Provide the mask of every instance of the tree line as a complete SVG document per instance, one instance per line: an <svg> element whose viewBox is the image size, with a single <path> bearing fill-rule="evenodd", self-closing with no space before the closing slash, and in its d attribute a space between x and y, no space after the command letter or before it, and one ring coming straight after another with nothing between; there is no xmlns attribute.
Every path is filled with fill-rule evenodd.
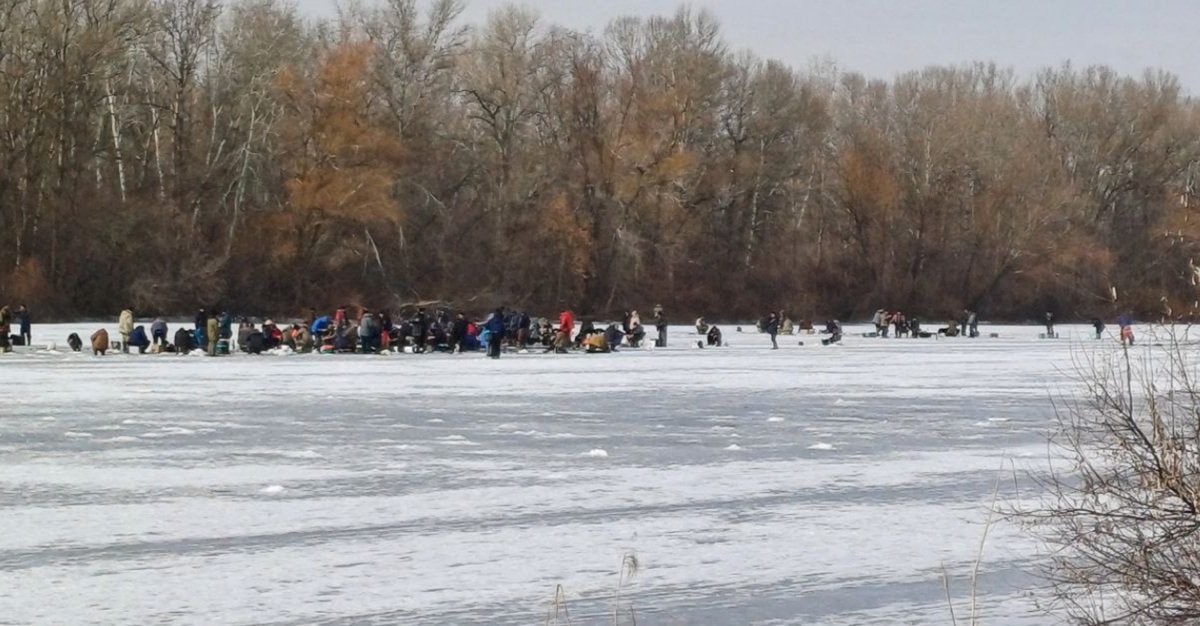
<svg viewBox="0 0 1200 626"><path fill-rule="evenodd" d="M1052 310L1060 318L1189 312L1195 305L1200 109L1172 75L1156 71L1128 78L1103 67L1057 67L1024 78L990 64L927 68L881 82L825 64L800 69L729 48L710 14L683 9L667 17L620 17L593 33L542 23L534 12L510 5L478 25L464 24L459 0L393 0L349 6L332 19L310 20L281 0L0 0L0 302L22 302L53 316L106 315L128 306L147 313L180 313L208 304L239 311L288 313L349 302L381 307L433 299L483 311L499 304L547 310L565 304L592 315L659 303L678 315L749 316L781 307L796 317L854 317L886 306L934 318L970 308L991 319L1027 319Z"/></svg>

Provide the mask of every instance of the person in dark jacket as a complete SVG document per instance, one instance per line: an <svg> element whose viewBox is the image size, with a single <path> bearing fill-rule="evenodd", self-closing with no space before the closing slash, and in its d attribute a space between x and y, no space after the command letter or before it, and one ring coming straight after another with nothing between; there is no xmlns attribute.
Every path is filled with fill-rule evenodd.
<svg viewBox="0 0 1200 626"><path fill-rule="evenodd" d="M184 328L179 328L176 332L174 337L175 343L175 349L178 354L188 354L194 349L197 344L195 335ZM196 333L200 333L197 329Z"/></svg>
<svg viewBox="0 0 1200 626"><path fill-rule="evenodd" d="M527 312L522 312L518 314L519 319L517 327L516 341L518 349L525 349L529 343L532 321Z"/></svg>
<svg viewBox="0 0 1200 626"><path fill-rule="evenodd" d="M195 342L195 346L203 346L207 344L207 336L206 338L208 314L202 307L198 311L194 319L195 331L194 337Z"/></svg>
<svg viewBox="0 0 1200 626"><path fill-rule="evenodd" d="M722 333L718 326L712 325L714 326L709 327L706 334L707 344L709 346L713 346L720 347L722 344Z"/></svg>
<svg viewBox="0 0 1200 626"><path fill-rule="evenodd" d="M655 325L658 335L657 343L656 347L663 348L667 347L667 334L668 324L662 305L656 305L654 312L654 319Z"/></svg>
<svg viewBox="0 0 1200 626"><path fill-rule="evenodd" d="M1103 321L1097 317L1092 320L1092 324L1095 331L1095 335L1097 340L1102 339L1102 336L1105 329L1105 325Z"/></svg>
<svg viewBox="0 0 1200 626"><path fill-rule="evenodd" d="M219 338L224 339L233 339L232 327L233 319L230 313L223 311L219 318Z"/></svg>
<svg viewBox="0 0 1200 626"><path fill-rule="evenodd" d="M425 352L429 325L429 320L428 316L423 308L419 308L417 312L410 321L411 327L411 331L414 342L414 352Z"/></svg>
<svg viewBox="0 0 1200 626"><path fill-rule="evenodd" d="M138 349L139 354L145 354L151 343L143 325L137 325L134 329L129 338L129 345Z"/></svg>
<svg viewBox="0 0 1200 626"><path fill-rule="evenodd" d="M611 352L616 352L621 344L625 335L621 328L615 323L611 323L605 331L605 338Z"/></svg>
<svg viewBox="0 0 1200 626"><path fill-rule="evenodd" d="M7 353L13 351L10 342L10 327L12 320L12 316L8 306L2 306L0 309L0 353Z"/></svg>
<svg viewBox="0 0 1200 626"><path fill-rule="evenodd" d="M770 312L763 324L764 330L770 337L772 345L772 349L778 349L777 340L777 336L779 329L779 316L774 312Z"/></svg>
<svg viewBox="0 0 1200 626"><path fill-rule="evenodd" d="M266 348L266 338L261 330L251 327L247 329L244 341L239 338L239 344L244 350L250 354L257 355L261 354Z"/></svg>
<svg viewBox="0 0 1200 626"><path fill-rule="evenodd" d="M32 346L31 331L31 319L30 314L26 306L22 304L18 306L16 313L16 317L19 329L18 333L22 340L24 346Z"/></svg>
<svg viewBox="0 0 1200 626"><path fill-rule="evenodd" d="M484 325L485 329L489 332L488 343L488 355L490 358L497 359L501 357L501 348L505 332L505 322L502 309L497 308L486 321Z"/></svg>
<svg viewBox="0 0 1200 626"><path fill-rule="evenodd" d="M80 352L83 344L81 339L77 333L70 333L67 339L67 343L70 348L73 352Z"/></svg>
<svg viewBox="0 0 1200 626"><path fill-rule="evenodd" d="M465 351L465 343L468 333L468 322L463 313L457 312L451 324L449 336L449 341L452 352L461 353Z"/></svg>

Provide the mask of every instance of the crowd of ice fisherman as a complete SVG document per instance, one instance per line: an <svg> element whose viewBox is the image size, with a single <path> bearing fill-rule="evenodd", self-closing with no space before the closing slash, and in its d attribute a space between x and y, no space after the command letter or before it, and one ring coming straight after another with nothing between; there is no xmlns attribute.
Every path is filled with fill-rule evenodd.
<svg viewBox="0 0 1200 626"><path fill-rule="evenodd" d="M637 310L626 311L619 322L599 323L585 317L576 328L576 315L569 309L562 310L554 321L502 306L482 319L468 318L466 314L439 307L428 313L425 307L415 307L415 313L394 318L390 312L343 305L327 316L310 309L304 318L280 325L268 318L261 323L223 311L199 309L191 326L176 328L173 335L167 322L157 317L148 326L137 323L133 309L125 309L118 317L118 338L111 337L104 327L91 334L89 344L94 355L103 355L111 350L187 354L200 350L214 357L238 352L258 354L274 350L329 353L432 352L458 353L482 351L497 359L504 350L519 351L610 353L623 347L638 348L647 343L647 330ZM878 309L871 318L876 332L863 333L865 337L979 337L978 315L966 308L959 318L935 330L926 330L917 317L908 317L899 310ZM842 342L843 330L839 320L828 320L819 331L810 320L793 321L782 311L771 311L757 322L757 331L769 335L772 349L778 349L778 335L822 334L821 343L827 345ZM14 310L0 306L0 352L10 352L13 345L32 345L31 320L28 308L22 304ZM701 317L695 320L698 347L719 347L726 344L722 329ZM650 340L655 347L667 347L668 321L662 306L657 305L650 320L655 334ZM1133 344L1132 317L1124 314L1117 319L1122 343ZM1053 313L1046 312L1044 338L1056 338ZM83 350L84 340L74 333L67 337L67 345L76 352ZM1098 340L1106 326L1099 318L1091 320ZM11 334L14 324L19 333Z"/></svg>

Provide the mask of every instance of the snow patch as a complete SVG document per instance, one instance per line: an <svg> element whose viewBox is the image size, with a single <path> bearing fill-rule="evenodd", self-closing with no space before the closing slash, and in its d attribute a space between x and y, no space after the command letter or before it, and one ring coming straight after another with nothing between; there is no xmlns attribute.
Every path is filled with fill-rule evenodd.
<svg viewBox="0 0 1200 626"><path fill-rule="evenodd" d="M277 495L282 494L285 490L284 486L278 485L270 485L260 490L260 493L267 495Z"/></svg>
<svg viewBox="0 0 1200 626"><path fill-rule="evenodd" d="M97 440L104 443L128 443L135 442L139 441L139 438L134 436L129 436L117 436L109 438Z"/></svg>
<svg viewBox="0 0 1200 626"><path fill-rule="evenodd" d="M808 446L808 449L813 450L823 450L827 451L830 450L834 450L835 448L832 444L821 442L823 443L818 443Z"/></svg>
<svg viewBox="0 0 1200 626"><path fill-rule="evenodd" d="M766 421L769 423L780 423L785 421L784 417L779 417L775 416L777 417L769 417Z"/></svg>
<svg viewBox="0 0 1200 626"><path fill-rule="evenodd" d="M85 432L68 431L64 433L64 437L71 438L92 438L93 434Z"/></svg>
<svg viewBox="0 0 1200 626"><path fill-rule="evenodd" d="M583 455L590 458L607 458L610 456L606 450L597 448L598 449L592 449Z"/></svg>
<svg viewBox="0 0 1200 626"><path fill-rule="evenodd" d="M739 451L743 450L743 448L737 444L732 444L724 448L725 450L730 451Z"/></svg>

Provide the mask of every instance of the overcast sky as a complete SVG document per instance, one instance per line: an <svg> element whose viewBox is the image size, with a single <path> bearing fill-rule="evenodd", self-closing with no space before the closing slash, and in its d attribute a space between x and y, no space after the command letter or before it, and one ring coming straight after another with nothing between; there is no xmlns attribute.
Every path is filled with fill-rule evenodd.
<svg viewBox="0 0 1200 626"><path fill-rule="evenodd" d="M700 0L689 3L693 8L707 8L719 18L728 44L803 67L815 59L828 57L844 69L858 71L872 77L889 78L903 72L935 64L960 64L975 60L994 61L1026 77L1045 65L1057 66L1068 60L1077 66L1106 64L1125 74L1140 74L1145 68L1161 68L1176 74L1190 94L1200 93L1200 1L1192 0L935 0ZM518 3L538 10L546 21L582 30L600 31L615 16L673 13L682 3L675 0L525 0ZM485 20L489 11L510 1L506 0L468 0L464 20L475 24ZM331 0L298 0L302 9L319 16L333 13Z"/></svg>

